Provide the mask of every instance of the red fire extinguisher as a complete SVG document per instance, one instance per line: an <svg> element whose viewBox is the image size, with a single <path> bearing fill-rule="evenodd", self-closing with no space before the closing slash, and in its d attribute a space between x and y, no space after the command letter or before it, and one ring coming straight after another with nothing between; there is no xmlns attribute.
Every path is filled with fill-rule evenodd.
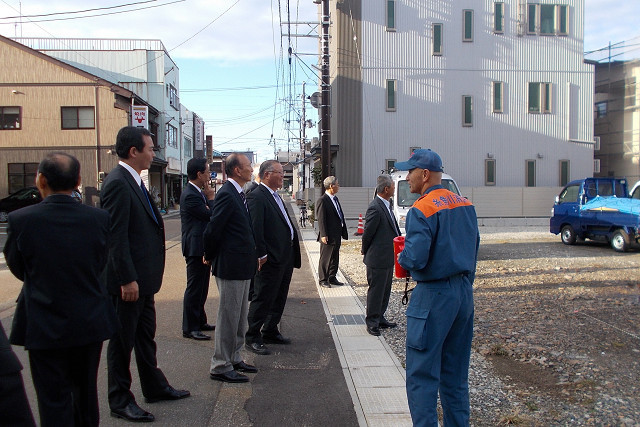
<svg viewBox="0 0 640 427"><path fill-rule="evenodd" d="M398 278L405 278L405 288L404 293L402 299L402 304L407 305L409 298L409 293L414 289L409 289L410 274L399 264L398 259L398 255L403 251L405 243L405 236L398 236L393 239L394 245L395 269L395 276Z"/></svg>
<svg viewBox="0 0 640 427"><path fill-rule="evenodd" d="M405 278L409 277L408 272L399 264L398 259L398 255L403 251L405 242L405 236L398 236L393 239L394 245L395 270L395 276L398 278Z"/></svg>

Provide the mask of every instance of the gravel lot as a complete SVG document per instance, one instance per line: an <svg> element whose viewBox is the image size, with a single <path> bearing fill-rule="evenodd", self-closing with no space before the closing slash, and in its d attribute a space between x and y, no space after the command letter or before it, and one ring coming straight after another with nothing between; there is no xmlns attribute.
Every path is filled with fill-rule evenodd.
<svg viewBox="0 0 640 427"><path fill-rule="evenodd" d="M588 242L572 246L563 246L559 237L551 234L542 226L530 230L481 227L482 240L475 284L475 328L470 377L472 426L514 425L533 426L640 426L640 251L636 250L623 254L615 252L607 245ZM405 281L396 280L386 317L399 323L398 328L382 331L384 337L404 364L406 324L405 307L400 304ZM359 240L343 241L340 267L365 305L367 287Z"/></svg>

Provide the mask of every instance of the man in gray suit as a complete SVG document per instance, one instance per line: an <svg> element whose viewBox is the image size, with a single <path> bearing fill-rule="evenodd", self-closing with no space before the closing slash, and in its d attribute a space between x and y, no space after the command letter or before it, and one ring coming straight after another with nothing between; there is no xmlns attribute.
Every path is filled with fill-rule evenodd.
<svg viewBox="0 0 640 427"><path fill-rule="evenodd" d="M369 206L366 213L364 230L362 238L362 252L366 269L369 288L367 294L366 320L367 330L370 335L380 336L380 328L391 328L398 325L393 322L389 322L384 316L389 301L393 274L394 260L393 239L401 234L389 201L394 192L395 185L390 175L382 175L377 178L376 196Z"/></svg>

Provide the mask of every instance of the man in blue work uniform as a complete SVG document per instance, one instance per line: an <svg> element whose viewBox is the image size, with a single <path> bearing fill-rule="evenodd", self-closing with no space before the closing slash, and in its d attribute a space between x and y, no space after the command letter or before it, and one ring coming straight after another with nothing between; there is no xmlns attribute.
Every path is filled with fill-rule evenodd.
<svg viewBox="0 0 640 427"><path fill-rule="evenodd" d="M405 246L398 258L400 265L410 272L416 283L407 311L407 326L406 383L409 405L414 426L438 426L438 418L436 409L438 392L442 403L445 426L469 426L469 414L468 374L473 328L474 308L472 286L474 280L479 242L479 234L475 209L468 200L443 188L441 184L442 162L440 156L431 150L418 149L407 162L396 163L397 170L408 170L407 180L411 191L422 195L407 213Z"/></svg>

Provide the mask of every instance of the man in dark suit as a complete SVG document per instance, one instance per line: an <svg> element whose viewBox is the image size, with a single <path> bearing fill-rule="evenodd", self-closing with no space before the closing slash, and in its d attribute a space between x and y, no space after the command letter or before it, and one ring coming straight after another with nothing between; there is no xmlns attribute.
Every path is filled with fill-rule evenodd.
<svg viewBox="0 0 640 427"><path fill-rule="evenodd" d="M187 164L187 173L189 182L183 190L180 199L180 206L182 241L182 253L186 260L187 280L183 303L183 319L182 328L184 337L199 340L210 340L211 336L201 333L205 330L214 330L214 326L208 324L204 306L208 295L210 270L210 264L204 260L204 249L203 240L204 230L210 219L215 191L209 184L210 180L210 167L205 158L191 158Z"/></svg>
<svg viewBox="0 0 640 427"><path fill-rule="evenodd" d="M290 339L283 336L278 328L286 302L293 269L301 266L300 250L297 232L280 196L276 191L283 185L283 167L277 160L269 160L262 163L259 173L261 184L247 196L247 202L249 207L259 263L259 270L255 276L254 291L249 308L248 317L249 326L245 338L245 345L248 350L261 355L271 354L263 343L290 344Z"/></svg>
<svg viewBox="0 0 640 427"><path fill-rule="evenodd" d="M397 326L396 323L388 321L384 316L389 301L393 276L394 256L393 239L401 234L389 201L394 192L395 185L390 175L382 175L377 178L376 196L369 206L366 212L364 230L362 237L362 252L366 269L368 285L366 315L366 323L368 333L375 336L380 336L380 328L391 328Z"/></svg>
<svg viewBox="0 0 640 427"><path fill-rule="evenodd" d="M154 157L154 145L150 132L144 128L124 127L118 133L116 140L116 152L121 162L104 179L101 195L101 206L109 212L111 219L111 240L106 275L107 286L120 323L120 328L116 336L110 340L107 351L109 402L112 416L136 422L154 421L153 415L139 407L130 389L131 383L130 362L132 349L134 350L143 393L148 403L164 400L180 399L191 395L187 390L177 390L170 386L166 378L157 365L155 336L156 328L156 317L154 295L160 290L165 263L165 238L162 218L156 206L152 202L139 174L150 167Z"/></svg>
<svg viewBox="0 0 640 427"><path fill-rule="evenodd" d="M348 239L348 234L343 212L339 201L335 194L339 191L339 183L335 176L330 176L324 179L323 183L325 191L324 195L317 200L316 207L316 215L318 222L318 229L319 231L317 240L321 243L320 248L320 255L318 273L320 286L328 288L332 285L339 286L344 285L336 279L339 262L339 252L341 244L341 238Z"/></svg>
<svg viewBox="0 0 640 427"><path fill-rule="evenodd" d="M21 372L23 368L12 348L0 321L0 418L6 425L32 427L36 426L25 390Z"/></svg>
<svg viewBox="0 0 640 427"><path fill-rule="evenodd" d="M218 192L214 201L211 218L204 235L205 259L211 261L212 273L215 278L219 293L219 304L214 344L215 350L211 360L210 377L215 380L234 383L247 382L249 378L239 372L256 373L257 369L253 366L245 363L240 355L247 327L248 297L250 280L254 276L257 266L256 248L251 226L251 220L242 186L250 180L253 172L250 161L244 154L234 153L225 158L225 169L228 179Z"/></svg>
<svg viewBox="0 0 640 427"><path fill-rule="evenodd" d="M17 304L10 338L13 344L22 345L28 350L32 377L38 399L41 425L78 425L97 426L99 422L99 411L97 395L97 375L103 342L111 337L116 329L116 319L104 285L100 279L107 261L109 238L109 215L104 211L77 203L70 195L80 182L80 164L76 158L60 151L49 154L39 165L36 184L44 200L39 204L12 212L9 216L8 238L4 250L7 264L14 275L24 282Z"/></svg>

